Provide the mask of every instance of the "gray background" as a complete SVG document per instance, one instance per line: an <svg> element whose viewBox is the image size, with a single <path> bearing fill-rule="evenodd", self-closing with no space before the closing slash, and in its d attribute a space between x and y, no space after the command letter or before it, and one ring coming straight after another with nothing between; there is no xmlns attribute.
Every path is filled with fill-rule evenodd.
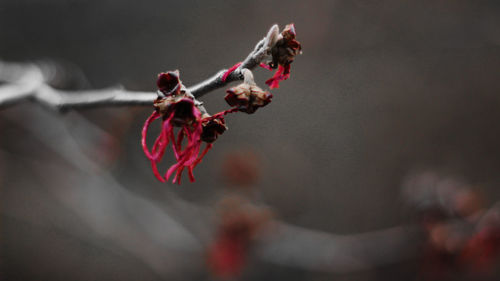
<svg viewBox="0 0 500 281"><path fill-rule="evenodd" d="M500 146L500 104L498 71L500 64L500 3L496 1L362 1L165 1L1 0L0 5L0 58L9 61L51 59L76 64L86 75L91 87L97 88L120 84L131 90L154 90L156 73L179 68L184 84L191 85L244 58L272 24L294 22L304 53L292 64L291 77L275 90L273 102L253 115L239 114L227 116L229 129L216 143L203 162L195 171L197 181L191 185L185 177L182 187L162 184L154 179L139 144L141 125L151 111L147 108L94 109L79 112L89 120L119 139L120 153L108 169L135 194L152 201L162 189L169 189L189 202L211 206L224 187L220 163L226 154L241 149L254 151L260 158L261 176L257 185L260 200L273 208L277 216L290 223L336 233L358 233L407 223L409 211L401 198L400 187L406 176L420 170L431 170L459 178L481 190L491 202L500 199ZM1 147L0 205L32 209L54 208L46 213L42 229L5 215L2 219L2 275L7 279L70 280L152 280L159 278L137 261L123 253L73 241L51 228L50 215L65 210L55 205L51 196L42 196L36 168L24 159L33 157L40 163L65 163L62 159L28 133L19 122L30 122L28 117L14 122L11 116L26 116L40 109L36 104L22 104L0 113ZM400 280L411 277L418 266L407 263L374 271L334 277L349 280ZM332 280L330 274L297 272L293 269L261 266L264 273L258 278ZM222 89L202 98L211 113L226 108ZM257 69L256 77L261 84L271 73ZM41 261L51 259L58 265L40 265ZM71 122L71 114L59 117ZM54 175L51 180L65 188Z"/></svg>

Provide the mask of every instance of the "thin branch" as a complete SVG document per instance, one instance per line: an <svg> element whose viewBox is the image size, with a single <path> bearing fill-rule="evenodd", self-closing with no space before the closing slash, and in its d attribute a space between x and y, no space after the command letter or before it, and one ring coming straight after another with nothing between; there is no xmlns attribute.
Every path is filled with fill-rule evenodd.
<svg viewBox="0 0 500 281"><path fill-rule="evenodd" d="M130 91L119 88L114 88L91 90L65 91L57 89L49 85L47 77L51 76L46 65L5 63L0 60L0 81L6 82L0 88L0 109L28 100L42 104L53 110L63 110L104 106L129 106L133 105L146 106L151 106L157 94L152 92ZM190 87L188 89L196 98L222 87L234 81L243 80L243 69L253 69L266 59L278 33L278 25L273 25L266 36L258 42L254 49L245 59L242 64L223 81L222 76L228 69L221 70L208 79Z"/></svg>
<svg viewBox="0 0 500 281"><path fill-rule="evenodd" d="M233 81L243 80L243 70L246 69L252 70L262 62L264 61L269 53L270 49L276 43L276 39L279 33L279 29L277 25L273 25L268 32L267 36L265 37L257 43L254 49L245 59L240 66L227 77L225 81L222 80L222 76L227 70L225 69L220 71L216 74L208 79L188 88L189 91L197 98L198 98L209 92L222 87Z"/></svg>

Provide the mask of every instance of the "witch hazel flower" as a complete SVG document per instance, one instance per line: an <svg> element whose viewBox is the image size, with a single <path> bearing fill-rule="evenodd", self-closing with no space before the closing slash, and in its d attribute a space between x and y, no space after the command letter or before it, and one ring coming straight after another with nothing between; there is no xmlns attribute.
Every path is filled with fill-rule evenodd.
<svg viewBox="0 0 500 281"><path fill-rule="evenodd" d="M262 107L270 103L272 98L272 94L268 92L263 90L257 86L254 80L252 72L247 69L243 69L242 72L244 76L244 82L232 88L228 89L225 98L226 102L231 106L235 107L240 111L245 112L249 114L253 113L260 107Z"/></svg>
<svg viewBox="0 0 500 281"><path fill-rule="evenodd" d="M158 97L154 102L155 111L149 117L144 124L141 143L146 156L151 161L153 172L159 181L165 182L174 174L173 183L180 183L181 177L184 170L187 169L190 181L194 181L193 169L202 159L211 147L209 143L200 155L200 149L204 127L204 122L202 116L204 109L199 102L195 100L194 96L190 94L180 80L178 71L170 71L168 72L159 74L157 82L158 88ZM147 148L146 140L149 127L152 122L161 118L161 132L155 141L151 151ZM169 144L172 148L176 161L163 175L158 170L158 164L162 159Z"/></svg>
<svg viewBox="0 0 500 281"><path fill-rule="evenodd" d="M290 65L294 60L297 55L302 53L301 44L295 39L296 35L294 24L293 23L287 25L281 33L277 36L275 36L276 42L271 49L272 60L267 64L261 63L260 66L267 69L272 70L278 68L274 75L265 82L272 89L279 88L279 82L288 79L290 75Z"/></svg>
<svg viewBox="0 0 500 281"><path fill-rule="evenodd" d="M273 96L256 85L250 69L267 59L273 58L266 64L261 64L264 68L273 69L279 68L273 77L265 82L272 88L277 88L280 81L289 78L290 65L293 61L295 56L301 52L301 44L295 40L295 30L293 24L289 24L280 34L278 26L274 25L245 60L190 88L191 91L184 86L179 78L179 71L171 71L159 74L157 80L158 96L154 103L155 110L147 119L143 126L141 143L146 156L151 162L153 173L159 181L165 182L172 178L173 183L180 183L183 172L187 170L190 181L194 181L193 169L199 164L221 134L227 130L225 115L236 112L254 113L258 108L263 107L270 103ZM237 80L244 79L243 83L229 89L224 99L232 108L212 115L208 114L202 103L195 99L194 95L199 96ZM161 122L161 130L150 150L147 144L147 136L150 125L157 120ZM158 166L165 154L170 148L176 161L164 173L160 173ZM201 150L202 141L206 143L205 148Z"/></svg>

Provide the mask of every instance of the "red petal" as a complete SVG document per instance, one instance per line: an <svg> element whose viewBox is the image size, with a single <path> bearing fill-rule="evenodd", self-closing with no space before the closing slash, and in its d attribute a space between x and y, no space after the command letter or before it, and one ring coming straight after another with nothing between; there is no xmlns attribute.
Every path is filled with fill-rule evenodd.
<svg viewBox="0 0 500 281"><path fill-rule="evenodd" d="M290 75L289 73L290 69L290 65L283 66L279 65L278 69L273 76L265 82L271 89L278 88L279 88L279 82L284 80L288 79Z"/></svg>
<svg viewBox="0 0 500 281"><path fill-rule="evenodd" d="M148 159L153 160L154 158L152 154L150 153L146 143L147 134L149 127L152 122L160 117L160 114L156 111L154 111L147 119L144 124L142 131L142 133L141 144L144 152L148 158Z"/></svg>
<svg viewBox="0 0 500 281"><path fill-rule="evenodd" d="M274 69L272 68L267 64L263 63L262 63L260 63L259 66L268 70L272 71Z"/></svg>

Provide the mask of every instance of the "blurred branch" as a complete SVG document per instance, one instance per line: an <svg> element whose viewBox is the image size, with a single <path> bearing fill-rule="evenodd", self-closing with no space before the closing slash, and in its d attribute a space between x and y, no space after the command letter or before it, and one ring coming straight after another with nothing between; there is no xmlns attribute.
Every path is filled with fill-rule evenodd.
<svg viewBox="0 0 500 281"><path fill-rule="evenodd" d="M171 253L193 258L203 256L203 251L210 241L214 228L213 224L214 210L191 204L169 192L165 203L160 206L151 200L137 196L115 179L108 171L104 170L91 158L84 153L69 131L77 123L81 126L93 126L90 122L81 119L77 113L71 113L66 119L37 108L29 111L31 122L24 122L26 116L19 116L9 111L2 114L10 120L24 127L35 137L72 165L77 171L66 169L65 178L59 179L67 184L44 184L66 207L74 212L100 236L107 238L145 262L159 274L166 276L183 263L165 268L165 261L172 259ZM305 270L329 272L353 272L390 264L417 257L419 245L424 237L417 226L401 226L362 234L338 235L291 225L278 220L256 242L254 250L258 258L270 263L300 268ZM56 178L49 175L59 175L60 168L44 163L37 163L35 170L42 182ZM59 142L52 141L56 135ZM45 124L52 124L48 128Z"/></svg>
<svg viewBox="0 0 500 281"><path fill-rule="evenodd" d="M52 150L71 165L64 166L65 174L60 174L61 166L44 162L23 160L26 164L30 162L35 167L33 176L37 177L38 186L44 186L68 209L79 217L83 223L92 229L95 235L102 238L135 256L146 264L159 275L166 276L171 276L172 272L183 270L187 263L183 263L182 257L188 257L192 259L196 255L200 256L203 246L202 236L198 234L198 229L190 229L191 220L181 221L152 201L134 194L122 185L115 177L105 170L92 158L85 154L80 144L85 143L91 146L96 145L85 141L77 142L70 132L76 122L81 126L86 126L88 131L93 130L93 124L84 120L76 113L69 116L70 121L40 109L35 108L22 116L9 111L2 114L10 120L23 127L48 148ZM99 242L88 234L74 231L73 234L94 244ZM71 229L75 222L69 221L64 228ZM32 121L24 122L28 114ZM201 216L197 213L192 221ZM59 180L58 184L54 184L53 179ZM54 142L55 137L58 141Z"/></svg>
<svg viewBox="0 0 500 281"><path fill-rule="evenodd" d="M29 99L33 101L44 105L54 110L62 110L103 106L128 106L133 105L150 106L156 97L156 93L124 90L120 88L68 91L56 89L50 85L50 77L53 72L53 68L46 64L28 64L8 63L0 61L0 81L5 83L0 85L0 108L4 108ZM254 49L236 70L229 74L223 82L222 76L228 69L221 70L206 80L187 88L196 97L200 97L207 93L222 87L234 81L243 80L243 69L253 69L267 57L270 49L275 42L278 31L278 25L273 25L266 36L258 42Z"/></svg>
<svg viewBox="0 0 500 281"><path fill-rule="evenodd" d="M42 162L34 163L33 175L38 186L44 185L67 209L78 215L82 222L93 230L95 235L104 238L137 257L160 275L170 277L173 272L193 269L184 267L183 259L196 259L200 262L206 247L210 242L214 228L212 219L216 217L213 208L206 208L188 203L167 190L166 202L161 204L133 193L110 173L102 168L95 160L85 154L81 142L90 147L95 144L82 140L76 141L71 132L72 128L82 126L84 131L99 131L92 128L93 124L84 119L76 112L62 118L37 107L22 116L13 111L6 111L1 114L10 120L23 127L41 142L70 164L73 168L64 167L65 173L60 174L61 166ZM293 225L277 220L258 237L253 249L257 258L269 263L298 268L311 271L343 273L362 271L421 257L423 244L427 236L419 224L397 226L390 228L358 234L340 235ZM470 228L474 226L468 221L447 220L445 223L451 227ZM77 228L73 234L92 243L99 243L86 233L79 233ZM499 205L497 204L484 211L483 217L491 216L494 212L498 213ZM80 223L71 221L63 229L71 230L70 224ZM63 181L53 185L54 179ZM480 218L478 225L485 221ZM13 217L12 211L7 214ZM85 137L82 133L78 138ZM37 222L41 219L36 215ZM57 136L58 142L53 141Z"/></svg>
<svg viewBox="0 0 500 281"><path fill-rule="evenodd" d="M422 244L424 236L418 226L401 226L359 234L343 235L338 235L277 222L273 229L260 240L256 248L256 254L262 259L268 262L315 271L342 273L365 270L414 258L418 256L419 248Z"/></svg>
<svg viewBox="0 0 500 281"><path fill-rule="evenodd" d="M174 270L182 267L182 262L172 264L173 255L181 255L188 259L202 257L205 248L210 241L214 228L212 220L215 216L213 209L194 205L184 201L168 191L167 202L160 206L152 201L133 194L112 175L84 153L69 131L77 123L81 126L93 126L90 122L81 119L80 115L75 112L64 118L36 108L29 111L31 122L25 122L26 116L21 116L9 111L2 114L10 120L24 127L35 137L72 165L77 171L66 170L63 180L67 184L45 184L56 198L80 217L84 223L93 229L95 233L112 241L118 246L135 255L162 276L169 276ZM313 271L343 273L365 270L416 258L422 254L419 250L426 236L418 225L401 226L359 234L339 235L296 226L277 220L270 228L264 231L254 245L256 257L270 263ZM56 178L49 175L59 175L60 167L55 167L46 163L38 163L35 170L41 179L50 180ZM59 142L52 141L56 135Z"/></svg>
<svg viewBox="0 0 500 281"><path fill-rule="evenodd" d="M205 248L210 241L213 230L212 220L215 216L213 209L194 205L184 201L168 191L167 202L161 205L135 194L122 184L109 172L100 168L98 163L84 153L80 144L76 142L70 131L77 124L87 127L86 131L98 131L91 128L92 124L75 112L64 118L36 108L28 112L30 122L25 122L26 116L21 116L9 110L1 114L22 127L72 165L74 169L65 168L64 178L60 173L61 167L41 162L35 163L34 175L39 186L47 186L50 192L67 208L79 216L82 222L88 226L99 236L104 238L137 257L159 274L163 276L171 276L172 272L180 270L193 270L193 268L184 268L183 259L196 259L201 262ZM257 258L270 263L313 271L340 273L361 271L417 258L422 255L421 248L427 236L419 224L405 225L359 234L339 235L296 226L278 220L260 235L253 248ZM470 222L448 220L446 224L465 226ZM78 229L72 233L83 239L94 239L86 233L76 233ZM485 215L493 212L498 212L498 204L485 211ZM55 179L63 181L65 184L49 182ZM52 141L56 135L59 142ZM94 144L83 141L90 146Z"/></svg>
<svg viewBox="0 0 500 281"><path fill-rule="evenodd" d="M47 81L53 69L53 65L43 64L24 64L6 63L0 61L0 80L6 83L0 86L0 108L4 108L29 99L55 110L63 110L73 108L80 108L100 106L150 105L156 97L155 93L127 91L123 89L115 88L108 89L68 91L56 89L49 85L50 81Z"/></svg>

